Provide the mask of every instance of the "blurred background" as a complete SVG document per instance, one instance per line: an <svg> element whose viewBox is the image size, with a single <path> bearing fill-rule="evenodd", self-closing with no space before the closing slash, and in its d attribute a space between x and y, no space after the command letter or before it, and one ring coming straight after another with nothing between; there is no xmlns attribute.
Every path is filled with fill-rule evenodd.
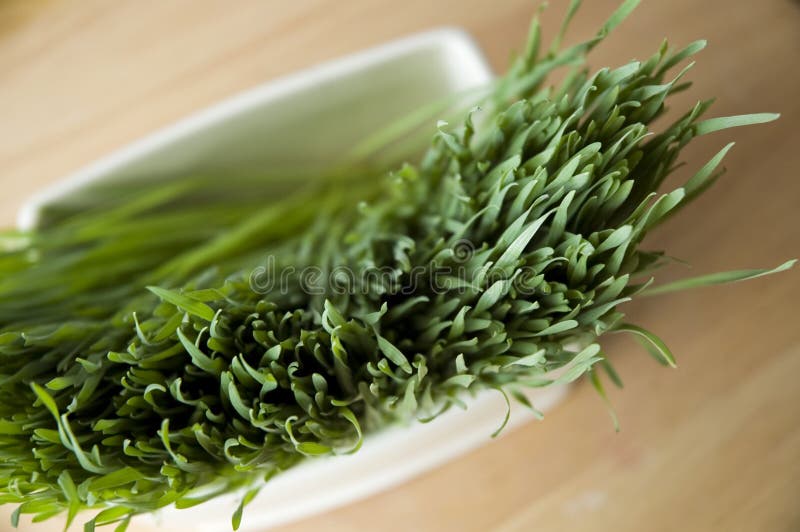
<svg viewBox="0 0 800 532"><path fill-rule="evenodd" d="M625 390L609 390L623 429L616 434L602 402L587 383L577 383L568 399L541 422L529 424L461 458L397 488L281 530L523 530L572 531L745 530L800 531L800 338L797 303L800 292L800 270L767 279L638 301L626 308L630 316L665 339L678 358L678 370L664 370L629 339L612 337L605 342L624 381ZM22 201L38 189L125 144L223 98L295 70L413 33L443 25L463 27L473 35L496 71L503 72L513 50L521 48L536 3L529 0L410 0L400 3L388 0L213 1L1 0L0 9L0 223L10 226ZM726 160L728 171L716 188L654 234L649 245L692 263L691 271L673 268L662 279L727 269L771 267L800 254L800 97L800 3L789 0L734 2L727 0L648 0L593 54L593 66L613 66L654 53L664 36L679 47L701 37L711 42L690 75L696 86L673 100L678 109L715 95L714 115L769 111L783 114L777 123L725 132L701 140L687 150L685 177L734 137L738 143ZM579 13L568 35L569 43L591 36L619 0L591 0ZM556 32L567 1L554 0L543 18L546 39ZM61 524L24 524L22 530L61 530ZM0 530L7 530L10 508L1 509Z"/></svg>

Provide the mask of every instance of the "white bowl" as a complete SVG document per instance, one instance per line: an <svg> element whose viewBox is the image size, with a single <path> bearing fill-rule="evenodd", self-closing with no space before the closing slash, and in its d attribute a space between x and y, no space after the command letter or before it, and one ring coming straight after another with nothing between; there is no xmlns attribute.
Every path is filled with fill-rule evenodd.
<svg viewBox="0 0 800 532"><path fill-rule="evenodd" d="M173 177L195 171L223 171L270 167L308 156L323 164L335 163L353 144L394 119L419 107L488 83L493 77L483 56L469 36L458 29L439 29L399 40L271 82L234 97L134 143L76 173L32 198L21 210L17 224L24 229L35 227L43 206L65 200L93 182L142 176ZM404 481L487 442L506 414L506 401L496 392L483 392L465 400L468 410L452 409L430 423L392 427L367 437L361 450L353 455L310 459L268 482L245 510L241 530L262 530L354 501ZM230 494L186 510L167 509L138 519L172 529L217 532L230 528L230 516L238 504L241 494ZM565 394L566 386L549 386L526 394L541 412L551 409ZM532 412L514 405L506 431L535 417Z"/></svg>

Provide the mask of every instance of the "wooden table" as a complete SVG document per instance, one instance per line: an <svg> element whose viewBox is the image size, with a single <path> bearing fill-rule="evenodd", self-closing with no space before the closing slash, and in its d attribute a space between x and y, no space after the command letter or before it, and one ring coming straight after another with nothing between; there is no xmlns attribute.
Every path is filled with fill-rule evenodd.
<svg viewBox="0 0 800 532"><path fill-rule="evenodd" d="M796 270L773 278L636 302L627 308L632 318L666 338L679 358L677 371L656 366L630 339L608 338L607 350L613 353L627 387L610 393L623 427L616 435L600 400L586 383L578 384L566 402L540 423L529 424L464 457L389 492L285 528L289 530L383 530L800 531L800 272ZM476 38L497 70L502 70L512 49L520 47L535 3L528 0L450 0L307 0L295 2L164 0L121 2L102 0L6 0L0 4L0 160L3 191L0 208L3 224L10 224L21 201L39 187L125 143L223 97L293 70L423 29L446 24L466 27ZM682 105L710 95L718 96L717 114L776 111L784 115L778 123L719 134L687 150L688 168L696 168L733 136L740 142L728 159L729 173L714 190L653 236L651 245L691 261L695 272L774 265L800 253L800 133L800 4L794 1L671 0L646 2L595 54L593 64L605 65L648 56L666 34L678 45L703 36L711 41L692 76L697 86L679 100ZM572 40L590 35L618 0L592 0L580 13L570 34ZM556 28L566 2L556 0L544 19L549 35Z"/></svg>

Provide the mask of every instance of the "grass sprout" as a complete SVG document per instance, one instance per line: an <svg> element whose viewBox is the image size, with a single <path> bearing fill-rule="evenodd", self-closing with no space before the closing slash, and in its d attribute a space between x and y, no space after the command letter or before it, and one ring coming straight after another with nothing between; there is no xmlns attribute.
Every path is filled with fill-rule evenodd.
<svg viewBox="0 0 800 532"><path fill-rule="evenodd" d="M36 231L4 234L0 266L0 503L18 504L13 520L30 513L36 522L64 513L69 524L81 510L97 510L84 529L114 523L122 531L133 516L171 505L185 509L222 494L245 489L231 526L238 528L244 505L256 495L259 483L309 457L357 452L365 435L397 421L431 420L469 394L488 388L525 401L519 390L588 377L604 399L603 375L621 385L598 341L606 332L636 334L660 362L674 367L676 360L659 337L627 321L619 306L637 296L755 277L785 269L735 271L651 287L652 273L669 259L664 253L643 248L644 236L709 187L719 175L727 145L681 187L663 193L660 186L676 166L682 149L693 139L722 129L774 121L772 113L706 119L711 103L702 100L660 131L652 128L672 94L686 88L685 69L672 72L704 47L702 40L673 51L666 43L647 59L589 72L585 57L638 3L628 0L589 41L565 48L560 45L565 25L551 46L543 46L535 19L524 51L458 126L439 123L423 156L392 171L359 168L311 180L187 178L177 182L104 191L79 209L54 209ZM548 86L548 74L563 67L569 71L562 85Z"/></svg>

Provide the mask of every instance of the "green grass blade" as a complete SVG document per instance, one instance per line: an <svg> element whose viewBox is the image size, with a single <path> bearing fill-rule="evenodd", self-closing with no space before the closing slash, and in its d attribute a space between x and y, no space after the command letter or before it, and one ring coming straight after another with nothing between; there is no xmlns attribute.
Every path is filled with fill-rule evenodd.
<svg viewBox="0 0 800 532"><path fill-rule="evenodd" d="M770 275L788 270L796 264L797 260L795 259L786 262L772 269L758 269L738 270L714 273L680 280L650 288L643 292L642 295L647 296L657 295L684 290L708 286L744 281Z"/></svg>

